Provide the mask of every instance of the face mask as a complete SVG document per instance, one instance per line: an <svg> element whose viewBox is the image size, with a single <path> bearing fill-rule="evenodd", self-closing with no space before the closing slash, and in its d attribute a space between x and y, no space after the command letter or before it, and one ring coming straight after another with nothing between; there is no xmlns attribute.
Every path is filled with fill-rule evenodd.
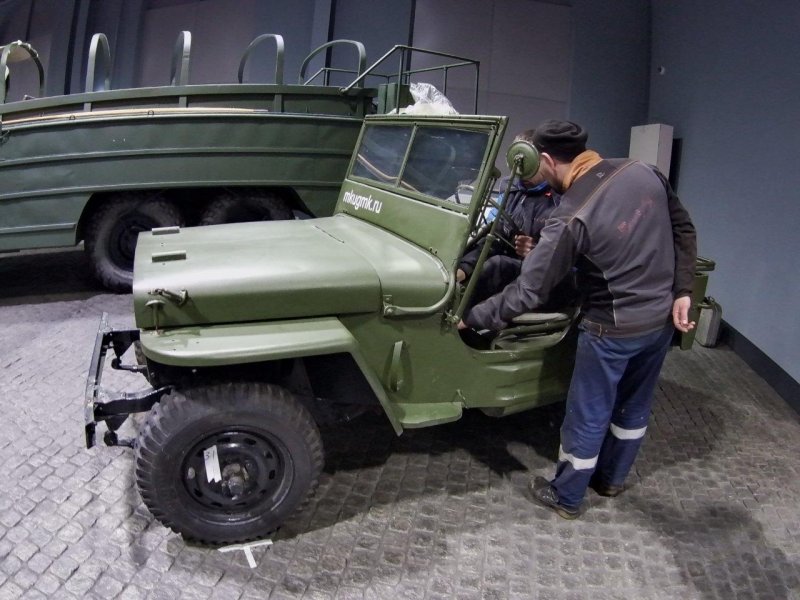
<svg viewBox="0 0 800 600"><path fill-rule="evenodd" d="M544 191L548 186L548 182L544 181L532 187L525 187L524 183L520 181L520 187L528 194L533 194L538 193Z"/></svg>

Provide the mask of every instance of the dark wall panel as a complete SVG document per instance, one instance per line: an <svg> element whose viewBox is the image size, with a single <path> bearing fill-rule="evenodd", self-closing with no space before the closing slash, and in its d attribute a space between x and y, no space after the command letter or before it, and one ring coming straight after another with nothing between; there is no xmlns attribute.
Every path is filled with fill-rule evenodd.
<svg viewBox="0 0 800 600"><path fill-rule="evenodd" d="M800 173L794 156L800 144L799 110L800 80L796 75L800 54L800 4L795 0L774 0L768 3L678 0L654 3L654 34L650 118L672 124L682 144L679 192L697 223L701 251L718 262L710 282L710 293L723 305L725 320L795 379L800 381L800 319L796 318L800 284L796 263L800 250ZM655 69L663 66L663 76Z"/></svg>
<svg viewBox="0 0 800 600"><path fill-rule="evenodd" d="M590 145L605 156L628 156L630 127L647 123L648 94L650 63L650 0L608 0L601 2L590 0L574 0L575 21L574 56L572 67L569 117L586 126L590 133Z"/></svg>

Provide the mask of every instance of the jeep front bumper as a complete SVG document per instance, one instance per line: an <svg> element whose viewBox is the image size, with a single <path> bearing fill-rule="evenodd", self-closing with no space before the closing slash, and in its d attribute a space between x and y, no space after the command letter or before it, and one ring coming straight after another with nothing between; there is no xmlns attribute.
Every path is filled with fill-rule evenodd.
<svg viewBox="0 0 800 600"><path fill-rule="evenodd" d="M132 440L120 440L116 432L131 413L146 412L167 393L173 389L170 385L156 389L152 388L133 393L108 391L100 386L107 352L112 349L115 356L111 362L112 369L143 373L146 368L139 365L126 365L121 362L121 358L125 353L139 338L139 330L113 330L108 327L107 314L103 313L96 337L86 384L84 411L86 448L92 448L96 443L96 427L99 422L105 422L107 429L103 438L106 445L112 446L119 445L132 446Z"/></svg>

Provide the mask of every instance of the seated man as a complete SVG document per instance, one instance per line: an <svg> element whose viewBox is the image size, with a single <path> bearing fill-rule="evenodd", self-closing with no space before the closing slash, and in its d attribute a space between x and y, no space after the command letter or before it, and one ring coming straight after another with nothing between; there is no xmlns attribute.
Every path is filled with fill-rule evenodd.
<svg viewBox="0 0 800 600"><path fill-rule="evenodd" d="M508 199L501 196L498 200L508 218L496 215L501 221L497 226L496 233L509 242L513 241L514 247L499 239L495 241L479 275L467 309L501 291L519 276L522 260L538 242L542 228L550 215L558 204L560 196L553 191L543 177L537 173L530 181L518 181L512 184ZM464 255L458 265L457 280L463 283L472 273L485 242L483 238L474 248ZM514 141L521 140L532 141L535 130L527 130L517 135ZM570 302L557 289L551 301L562 305ZM500 189L505 190L508 181L505 177L500 183Z"/></svg>

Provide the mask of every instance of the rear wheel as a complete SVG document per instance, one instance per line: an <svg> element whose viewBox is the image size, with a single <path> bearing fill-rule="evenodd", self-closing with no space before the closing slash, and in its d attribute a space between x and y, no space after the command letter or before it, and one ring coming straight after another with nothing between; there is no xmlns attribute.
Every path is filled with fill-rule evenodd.
<svg viewBox="0 0 800 600"><path fill-rule="evenodd" d="M322 442L317 427L307 409L282 387L261 383L214 384L172 394L154 406L139 434L135 459L137 484L145 504L159 521L188 540L215 545L238 543L267 537L302 506L316 487L323 464Z"/></svg>
<svg viewBox="0 0 800 600"><path fill-rule="evenodd" d="M107 288L117 292L129 292L132 285L134 256L138 233L160 227L182 224L180 211L170 202L157 198L151 198L139 193L127 193L108 198L91 217L86 228L85 247L93 275Z"/></svg>
<svg viewBox="0 0 800 600"><path fill-rule="evenodd" d="M279 196L258 190L241 189L243 190L233 190L211 201L202 216L199 225L211 225L227 223L237 223L255 221L288 220L294 217L292 210L288 203Z"/></svg>

